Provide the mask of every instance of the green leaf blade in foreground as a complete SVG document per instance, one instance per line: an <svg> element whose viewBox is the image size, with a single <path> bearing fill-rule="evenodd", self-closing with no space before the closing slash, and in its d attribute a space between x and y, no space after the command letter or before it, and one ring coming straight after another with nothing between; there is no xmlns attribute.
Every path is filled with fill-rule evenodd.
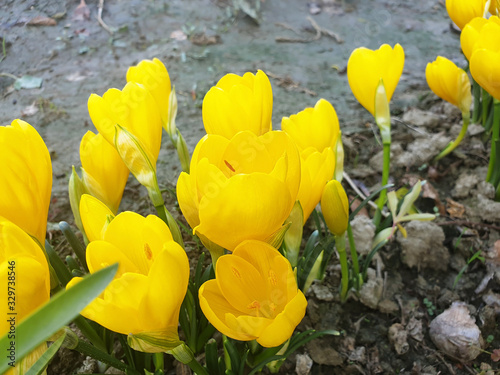
<svg viewBox="0 0 500 375"><path fill-rule="evenodd" d="M100 294L111 281L116 273L119 265L115 264L86 277L70 289L60 292L33 314L29 316L16 326L16 346L15 355L16 363L42 343L48 339L61 328L77 317L81 310L85 307ZM10 343L14 339L9 339L7 334L0 339L0 349L3 353L7 353ZM10 368L8 363L9 359L6 355L0 358L0 373L3 373Z"/></svg>

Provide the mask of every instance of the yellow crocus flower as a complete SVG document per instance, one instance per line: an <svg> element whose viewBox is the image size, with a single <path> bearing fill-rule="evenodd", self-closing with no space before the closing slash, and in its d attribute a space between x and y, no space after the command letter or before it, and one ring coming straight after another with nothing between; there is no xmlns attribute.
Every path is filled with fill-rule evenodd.
<svg viewBox="0 0 500 375"><path fill-rule="evenodd" d="M88 192L95 197L107 205L113 213L117 212L129 174L129 170L122 160L114 147L106 141L100 133L95 134L89 130L82 138L80 146L80 158L82 165L82 180Z"/></svg>
<svg viewBox="0 0 500 375"><path fill-rule="evenodd" d="M39 242L40 246L44 246L48 212L51 194L52 182L52 167L49 152L43 140L35 129L29 124L17 118L8 126L0 126L0 162L2 166L0 176L0 215L16 224Z"/></svg>
<svg viewBox="0 0 500 375"><path fill-rule="evenodd" d="M492 15L498 15L498 14L500 10L500 0L491 0L489 11Z"/></svg>
<svg viewBox="0 0 500 375"><path fill-rule="evenodd" d="M482 17L476 17L466 24L462 31L460 35L460 40L462 51L469 61L472 54L473 47L478 40L481 29L488 23L488 20Z"/></svg>
<svg viewBox="0 0 500 375"><path fill-rule="evenodd" d="M158 106L164 127L166 128L169 118L169 101L171 90L171 83L168 71L163 63L159 59L155 58L152 60L143 60L137 65L129 68L126 75L127 82L135 82L144 86L153 96Z"/></svg>
<svg viewBox="0 0 500 375"><path fill-rule="evenodd" d="M228 74L221 78L217 84L208 91L204 98L202 111L204 127L207 133L220 135L229 139L241 131L248 130L259 136L271 130L272 126L271 120L273 101L272 88L269 79L263 71L259 70L255 75L249 72L241 76L234 74Z"/></svg>
<svg viewBox="0 0 500 375"><path fill-rule="evenodd" d="M340 183L335 180L331 180L325 186L322 194L321 205L322 212L328 227L335 236L342 236L347 229L349 221L349 204L346 192Z"/></svg>
<svg viewBox="0 0 500 375"><path fill-rule="evenodd" d="M119 267L116 276L101 295L82 311L82 315L113 331L128 335L128 344L136 350L147 352L161 352L172 349L181 343L178 336L178 320L180 308L186 292L189 279L189 262L186 254L180 245L173 241L171 233L165 223L155 215L144 216L131 212L123 212L116 216L107 227L102 240L93 241L87 246L86 258L89 271L93 273L113 263L118 263ZM73 278L68 284L69 288L82 278Z"/></svg>
<svg viewBox="0 0 500 375"><path fill-rule="evenodd" d="M325 99L319 99L313 108L309 107L302 111L289 117L283 117L281 127L293 140L301 152L310 147L312 147L321 153L326 148L335 148L340 129L339 126L339 121L334 107Z"/></svg>
<svg viewBox="0 0 500 375"><path fill-rule="evenodd" d="M195 233L228 250L232 250L245 239L271 240L281 228L292 209L296 200L300 181L300 156L294 143L285 132L274 131L258 136L249 131L244 131L237 134L230 140L218 135L207 135L201 139L196 147L191 161L190 174L183 172L179 177L177 185L177 197L182 212Z"/></svg>
<svg viewBox="0 0 500 375"><path fill-rule="evenodd" d="M88 194L83 194L80 199L79 208L80 216L85 233L89 241L101 240L104 239L104 234L108 225L115 216L108 206L95 197Z"/></svg>
<svg viewBox="0 0 500 375"><path fill-rule="evenodd" d="M388 102L390 101L403 71L405 58L404 51L400 44L396 44L394 49L385 43L377 50L371 50L363 47L355 49L352 53L348 61L347 70L348 81L351 89L357 100L375 117L375 99L377 88L382 79Z"/></svg>
<svg viewBox="0 0 500 375"><path fill-rule="evenodd" d="M470 60L470 68L471 74L475 81L497 100L500 100L500 22L497 16L492 16L485 25L481 28L477 42L474 44Z"/></svg>
<svg viewBox="0 0 500 375"><path fill-rule="evenodd" d="M0 337L12 330L11 322L19 323L39 307L50 300L50 275L48 265L43 251L33 239L18 226L0 216L0 277L2 281L2 290L0 294L0 301L7 311L6 317L0 321ZM16 366L5 374L9 375L25 374L47 349L47 344L43 343L23 359L15 358L15 349L13 357ZM8 350L3 354L8 357L10 353ZM14 296L8 291L15 290ZM15 313L15 315L8 315L8 313Z"/></svg>
<svg viewBox="0 0 500 375"><path fill-rule="evenodd" d="M102 97L93 94L89 97L88 104L89 113L94 125L106 140L116 148L125 164L141 184L151 189L157 185L156 176L156 163L160 150L162 130L162 121L156 100L143 85L129 81L121 91L113 88L106 91Z"/></svg>
<svg viewBox="0 0 500 375"><path fill-rule="evenodd" d="M282 128L294 141L300 151L301 157L301 182L298 197L303 210L304 224L315 207L319 203L324 186L334 175L335 167L335 150L340 131L338 118L334 108L326 99L320 99L313 108L307 108L297 114L282 119Z"/></svg>
<svg viewBox="0 0 500 375"><path fill-rule="evenodd" d="M476 17L483 17L486 10L487 0L446 0L446 8L449 16L458 28L462 30L469 21Z"/></svg>
<svg viewBox="0 0 500 375"><path fill-rule="evenodd" d="M246 341L255 340L264 347L274 347L280 345L290 338L294 330L305 315L307 302L302 292L298 289L294 273L287 259L282 256L276 249L264 242L250 240L242 243L235 248L233 254L221 256L216 265L216 278L206 282L199 288L199 295L200 305L204 314L213 326L222 333L237 340Z"/></svg>
<svg viewBox="0 0 500 375"><path fill-rule="evenodd" d="M460 109L462 113L469 113L472 100L470 79L464 70L459 68L451 61L439 55L434 62L427 64L426 71L426 77L428 85L436 95L452 104Z"/></svg>

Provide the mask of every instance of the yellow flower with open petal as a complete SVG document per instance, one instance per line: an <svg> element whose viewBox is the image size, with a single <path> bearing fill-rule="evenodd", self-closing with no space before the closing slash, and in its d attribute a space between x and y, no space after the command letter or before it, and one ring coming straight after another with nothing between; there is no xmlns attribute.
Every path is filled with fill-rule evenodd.
<svg viewBox="0 0 500 375"><path fill-rule="evenodd" d="M175 348L180 342L178 335L178 320L180 308L186 292L189 279L189 262L186 254L180 245L173 241L172 236L166 224L156 216L152 215L145 217L132 212L122 212L114 218L104 232L104 239L93 241L87 246L86 257L88 268L93 273L113 263L118 263L119 267L114 279L98 298L82 311L82 315L113 331L128 335L128 344L136 350L148 352L161 352ZM73 278L68 284L69 288L82 278Z"/></svg>
<svg viewBox="0 0 500 375"><path fill-rule="evenodd" d="M446 8L449 16L458 28L462 30L469 21L476 17L483 17L486 9L487 0L446 0Z"/></svg>
<svg viewBox="0 0 500 375"><path fill-rule="evenodd" d="M128 168L142 185L152 189L156 184L156 163L160 150L162 131L162 121L156 100L143 85L133 82L128 82L122 90L114 89L107 90L102 97L93 94L89 97L88 104L89 113L95 127L109 143L113 145Z"/></svg>
<svg viewBox="0 0 500 375"><path fill-rule="evenodd" d="M0 337L13 330L9 318L13 318L17 325L39 307L50 300L50 277L48 265L44 253L38 244L24 231L16 225L0 216L0 278L2 282L2 289L0 293L0 301L6 309L13 307L7 311L17 314L8 316L0 321ZM47 344L43 343L21 360L17 360L14 353L15 368L7 372L8 375L21 373L25 373L47 349ZM3 354L9 357L9 350Z"/></svg>
<svg viewBox="0 0 500 375"><path fill-rule="evenodd" d="M79 210L84 231L89 241L101 240L104 239L104 234L108 225L115 216L108 206L95 197L88 194L83 194L80 199Z"/></svg>
<svg viewBox="0 0 500 375"><path fill-rule="evenodd" d="M234 74L228 74L221 78L217 84L208 91L203 101L203 106L202 110L204 127L208 134L217 134L230 139L239 131L248 130L257 135L261 135L271 130L271 121L273 101L272 88L267 75L260 69L255 75L249 72L241 76Z"/></svg>
<svg viewBox="0 0 500 375"><path fill-rule="evenodd" d="M216 278L206 282L199 288L199 300L203 312L212 325L222 333L237 340L246 341L255 340L264 347L274 347L280 345L290 338L294 330L305 315L307 302L302 292L298 290L295 275L287 259L282 256L276 249L264 242L250 240L242 243L235 248L233 254L225 255L219 258L216 265Z"/></svg>
<svg viewBox="0 0 500 375"><path fill-rule="evenodd" d="M393 48L384 43L378 50L371 50L363 47L355 49L352 53L348 61L347 70L348 81L351 89L355 97L371 114L375 116L375 97L377 88L382 78L388 102L390 101L403 71L405 58L404 51L400 44L396 44Z"/></svg>
<svg viewBox="0 0 500 375"><path fill-rule="evenodd" d="M280 229L291 211L296 200L300 181L300 158L295 144L284 132L272 131L258 137L248 130L237 134L230 140L218 135L207 135L201 139L196 147L191 161L190 174L183 172L179 177L177 185L177 196L181 210L189 224L200 237L205 237L216 244L230 250L246 239L270 240Z"/></svg>
<svg viewBox="0 0 500 375"><path fill-rule="evenodd" d="M320 99L313 108L308 108L294 115L282 118L282 130L289 134L299 149L301 157L301 182L298 197L303 210L304 224L320 200L325 183L333 177L336 163L334 150L337 145L337 141L340 132L338 118L334 108L326 99Z"/></svg>
<svg viewBox="0 0 500 375"><path fill-rule="evenodd" d="M80 146L80 158L82 165L82 179L86 189L92 195L107 205L113 213L117 212L129 174L129 170L122 160L114 147L106 141L100 133L95 134L89 130L82 138Z"/></svg>
<svg viewBox="0 0 500 375"><path fill-rule="evenodd" d="M436 95L452 104L460 109L462 113L469 113L472 100L471 87L469 76L467 74L464 70L459 68L451 61L439 55L434 62L427 64L426 71L426 77L428 85Z"/></svg>
<svg viewBox="0 0 500 375"><path fill-rule="evenodd" d="M35 129L29 124L21 120L15 120L8 126L0 126L0 162L2 166L0 176L0 215L11 221L36 239L43 247L45 242L47 219L52 187L52 167L49 152L43 140Z"/></svg>

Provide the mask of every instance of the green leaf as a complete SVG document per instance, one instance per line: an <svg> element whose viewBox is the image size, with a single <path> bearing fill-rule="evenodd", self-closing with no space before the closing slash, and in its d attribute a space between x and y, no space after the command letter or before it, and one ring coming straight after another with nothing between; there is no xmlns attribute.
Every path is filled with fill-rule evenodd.
<svg viewBox="0 0 500 375"><path fill-rule="evenodd" d="M71 288L58 293L46 304L29 316L16 326L16 361L20 360L55 333L61 328L75 318L80 312L84 308L103 291L113 278L118 268L117 263L86 277ZM10 344L11 339L6 335L0 339L0 349L5 353ZM4 373L9 368L7 356L0 356L0 373Z"/></svg>
<svg viewBox="0 0 500 375"><path fill-rule="evenodd" d="M49 361L54 357L60 347L63 343L67 333L64 333L53 343L37 361L37 362L33 364L29 370L27 371L26 375L38 375L42 374L45 369L48 365Z"/></svg>

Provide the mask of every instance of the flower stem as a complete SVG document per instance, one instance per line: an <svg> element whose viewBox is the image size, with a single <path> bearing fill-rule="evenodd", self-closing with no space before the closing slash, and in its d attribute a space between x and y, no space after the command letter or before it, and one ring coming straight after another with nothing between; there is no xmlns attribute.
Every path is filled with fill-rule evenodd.
<svg viewBox="0 0 500 375"><path fill-rule="evenodd" d="M495 175L499 172L495 173L495 169L499 169L500 165L495 166L496 155L497 149L497 144L500 139L500 101L495 98L494 101L494 109L493 122L492 133L491 146L490 157L487 174L486 181L494 184L494 179L498 179Z"/></svg>
<svg viewBox="0 0 500 375"><path fill-rule="evenodd" d="M78 258L82 266L87 272L89 271L87 266L86 259L86 255L85 248L82 244L78 239L67 222L63 221L59 222L59 227L63 234Z"/></svg>
<svg viewBox="0 0 500 375"><path fill-rule="evenodd" d="M107 349L103 341L94 329L89 323L83 316L79 315L78 317L74 319L74 322L83 334L97 349L107 353Z"/></svg>
<svg viewBox="0 0 500 375"><path fill-rule="evenodd" d="M341 302L345 302L347 297L349 282L349 271L346 252L345 235L345 233L339 236L335 236L335 242L337 250L339 257L341 268L341 290L340 294Z"/></svg>
<svg viewBox="0 0 500 375"><path fill-rule="evenodd" d="M156 179L153 188L148 188L148 193L152 202L156 209L159 217L167 224L171 232L173 238L175 242L176 242L184 248L184 245L181 232L175 220L168 210L166 209L164 201Z"/></svg>
<svg viewBox="0 0 500 375"><path fill-rule="evenodd" d="M461 130L458 136L455 140L455 141L449 143L447 147L438 155L434 158L434 162L439 160L450 153L460 144L467 132L468 127L470 122L470 114L466 112L464 112L463 114L462 112L463 121L463 125Z"/></svg>
<svg viewBox="0 0 500 375"><path fill-rule="evenodd" d="M390 150L391 142L389 138L389 142L383 142L383 162L382 183L382 187L388 184L389 177L390 163ZM384 207L387 195L387 189L383 189L380 193L379 198L377 202L377 210L374 219L374 224L377 228L380 223L382 212L383 207Z"/></svg>
<svg viewBox="0 0 500 375"><path fill-rule="evenodd" d="M350 223L349 222L347 230L348 238L349 243L354 275L353 275L355 279L355 287L357 291L359 291L362 285L363 280L360 277L358 256L356 248L352 230Z"/></svg>
<svg viewBox="0 0 500 375"><path fill-rule="evenodd" d="M480 115L481 93L481 87L474 79L472 80L473 90L474 103L472 121L473 123L477 123L479 120Z"/></svg>

